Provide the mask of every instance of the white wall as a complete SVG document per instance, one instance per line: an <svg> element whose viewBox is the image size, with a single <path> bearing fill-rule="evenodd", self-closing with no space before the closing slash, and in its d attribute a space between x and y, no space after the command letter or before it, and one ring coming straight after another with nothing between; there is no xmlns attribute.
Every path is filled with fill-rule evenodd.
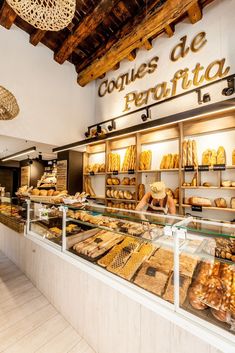
<svg viewBox="0 0 235 353"><path fill-rule="evenodd" d="M229 74L235 74L235 37L233 33L234 24L235 0L215 0L213 3L204 8L202 20L193 25L187 19L176 26L174 37L168 38L166 34L161 35L153 41L153 48L149 52L141 48L137 53L137 57L134 62L130 62L126 59L121 62L120 69L116 71L111 71L101 80L97 80L96 85L96 115L97 121L105 120L122 114L125 106L125 102L124 98L127 93L135 91L141 92L155 86L164 81L169 83L177 70L187 68L191 71L198 62L206 68L212 61L216 60L226 58L225 67L230 66L230 70ZM130 73L132 68L135 68L135 73L141 63L147 63L155 56L159 56L158 66L157 70L151 74L146 74L143 78L131 83L121 92L115 91L100 98L98 95L98 88L101 83L107 79L110 80L117 78L120 74ZM155 119L187 110L198 107L197 97L194 92L192 95L188 96L163 104L152 109L152 119ZM180 38L187 34L188 39L187 44L190 44L195 36L202 31L206 32L207 43L196 53L190 52L184 57L173 63L169 57L172 50L179 42ZM213 86L205 90L204 93L211 92L211 103L225 99L226 97L221 95L221 92L226 83L218 84L218 87ZM140 113L121 119L117 121L117 128L120 128L141 123ZM156 102L150 99L148 104ZM179 88L178 93L183 91ZM192 79L192 72L190 78ZM234 97L234 95L227 98Z"/></svg>
<svg viewBox="0 0 235 353"><path fill-rule="evenodd" d="M9 90L16 96L20 109L20 113L17 118L11 121L0 121L0 134L32 140L57 145L61 145L79 140L84 137L84 132L87 126L93 123L94 116L94 83L83 88L78 85L76 81L77 76L73 65L67 62L62 65L57 64L53 59L53 52L41 44L35 47L29 43L29 35L14 26L8 31L0 25L0 84Z"/></svg>

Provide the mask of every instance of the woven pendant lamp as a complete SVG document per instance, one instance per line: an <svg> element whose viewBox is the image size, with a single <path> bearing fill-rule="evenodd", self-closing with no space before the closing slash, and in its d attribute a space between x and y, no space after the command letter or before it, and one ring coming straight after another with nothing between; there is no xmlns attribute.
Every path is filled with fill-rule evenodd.
<svg viewBox="0 0 235 353"><path fill-rule="evenodd" d="M19 111L19 107L17 102L16 99L13 94L6 89L4 87L0 86L0 120L10 120L14 118L18 115Z"/></svg>
<svg viewBox="0 0 235 353"><path fill-rule="evenodd" d="M24 20L36 28L43 30L50 31L58 31L68 26L71 22L74 16L76 5L76 0L7 0L8 3L19 16Z"/></svg>

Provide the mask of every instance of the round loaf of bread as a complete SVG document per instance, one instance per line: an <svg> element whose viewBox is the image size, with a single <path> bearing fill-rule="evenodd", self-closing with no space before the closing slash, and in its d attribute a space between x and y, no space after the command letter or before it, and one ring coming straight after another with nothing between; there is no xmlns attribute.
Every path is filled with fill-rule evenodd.
<svg viewBox="0 0 235 353"><path fill-rule="evenodd" d="M112 178L107 178L107 185L112 185Z"/></svg>
<svg viewBox="0 0 235 353"><path fill-rule="evenodd" d="M48 194L47 190L40 190L40 191L39 195L42 196L47 196L47 192Z"/></svg>
<svg viewBox="0 0 235 353"><path fill-rule="evenodd" d="M32 191L32 195L37 196L40 194L40 190L36 189L33 189Z"/></svg>
<svg viewBox="0 0 235 353"><path fill-rule="evenodd" d="M132 199L132 195L130 191L124 191L124 198L128 200L131 200Z"/></svg>

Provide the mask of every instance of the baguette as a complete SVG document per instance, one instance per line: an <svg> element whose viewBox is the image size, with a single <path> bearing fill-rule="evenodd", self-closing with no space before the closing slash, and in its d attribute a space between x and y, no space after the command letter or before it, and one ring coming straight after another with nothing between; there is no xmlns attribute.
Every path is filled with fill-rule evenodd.
<svg viewBox="0 0 235 353"><path fill-rule="evenodd" d="M193 165L193 144L192 140L189 140L188 143L188 160L187 165Z"/></svg>
<svg viewBox="0 0 235 353"><path fill-rule="evenodd" d="M185 167L188 163L187 157L188 155L188 151L187 153L188 147L188 142L186 139L184 142L183 140L182 149L182 167Z"/></svg>
<svg viewBox="0 0 235 353"><path fill-rule="evenodd" d="M192 164L196 167L198 166L198 162L197 149L197 144L195 140L193 140L192 143L192 162L193 162Z"/></svg>

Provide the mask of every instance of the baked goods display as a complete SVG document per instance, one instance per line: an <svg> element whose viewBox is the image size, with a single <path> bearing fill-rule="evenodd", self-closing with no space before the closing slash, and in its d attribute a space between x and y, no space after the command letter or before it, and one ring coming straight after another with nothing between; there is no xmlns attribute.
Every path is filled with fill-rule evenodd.
<svg viewBox="0 0 235 353"><path fill-rule="evenodd" d="M226 164L226 154L225 150L223 146L220 146L217 151L217 164Z"/></svg>
<svg viewBox="0 0 235 353"><path fill-rule="evenodd" d="M184 140L182 144L182 167L188 166L192 166L197 167L198 165L197 146L197 142L194 140L188 139L190 140Z"/></svg>
<svg viewBox="0 0 235 353"><path fill-rule="evenodd" d="M191 278L181 275L180 274L179 283L179 299L180 305L183 305L187 296L188 289L191 283ZM174 273L172 273L169 279L168 284L164 293L163 298L164 299L172 303L174 303Z"/></svg>
<svg viewBox="0 0 235 353"><path fill-rule="evenodd" d="M150 170L151 168L152 155L152 151L150 150L145 150L147 151L143 151L140 153L140 157L139 168L141 170Z"/></svg>
<svg viewBox="0 0 235 353"><path fill-rule="evenodd" d="M118 199L133 200L135 196L134 193L131 192L127 190L120 190L114 189L116 190L111 189L107 189L106 192L106 194L107 198L111 198Z"/></svg>
<svg viewBox="0 0 235 353"><path fill-rule="evenodd" d="M35 196L43 196L43 197L47 196L51 196L59 198L64 197L68 194L68 191L66 190L60 191L56 191L52 189L47 190L43 189L39 189L36 188L32 189L31 189L29 193L32 200L34 197Z"/></svg>
<svg viewBox="0 0 235 353"><path fill-rule="evenodd" d="M212 206L212 203L210 199L202 197L201 197L194 196L189 198L189 204L192 205L199 206L208 207Z"/></svg>
<svg viewBox="0 0 235 353"><path fill-rule="evenodd" d="M134 203L126 203L122 201L123 202L112 202L108 201L107 206L108 207L113 208L117 208L129 210L135 210L136 206Z"/></svg>
<svg viewBox="0 0 235 353"><path fill-rule="evenodd" d="M119 178L113 177L115 178L108 177L110 178L107 178L106 184L109 185L119 185L120 183L120 182Z"/></svg>
<svg viewBox="0 0 235 353"><path fill-rule="evenodd" d="M92 187L91 178L92 177L86 176L84 180L84 187L85 193L91 196L95 196L95 192Z"/></svg>
<svg viewBox="0 0 235 353"><path fill-rule="evenodd" d="M93 236L85 240L73 245L73 249L78 254L87 256L89 258L94 259L102 255L103 254L123 239L123 237L115 233L114 233L107 231L102 230L100 231L99 231Z"/></svg>
<svg viewBox="0 0 235 353"><path fill-rule="evenodd" d="M235 238L223 238L217 237L219 238L209 239L204 241L203 251L215 257L230 260L235 263Z"/></svg>
<svg viewBox="0 0 235 353"><path fill-rule="evenodd" d="M52 166L45 167L43 175L37 183L37 188L55 188L57 183L57 167L56 163L53 163Z"/></svg>
<svg viewBox="0 0 235 353"><path fill-rule="evenodd" d="M120 171L120 155L117 153L109 153L108 156L108 172L119 171Z"/></svg>
<svg viewBox="0 0 235 353"><path fill-rule="evenodd" d="M191 181L191 182L188 183L186 182L183 183L182 186L191 186L196 187L197 185L197 173L194 173L194 175Z"/></svg>
<svg viewBox="0 0 235 353"><path fill-rule="evenodd" d="M160 169L172 169L179 168L179 154L168 154L163 156L160 165Z"/></svg>
<svg viewBox="0 0 235 353"><path fill-rule="evenodd" d="M220 146L217 151L213 149L208 149L203 152L202 157L202 165L205 165L212 166L216 164L226 164L226 154L225 150L223 146Z"/></svg>
<svg viewBox="0 0 235 353"><path fill-rule="evenodd" d="M134 145L128 147L125 154L124 159L122 166L122 171L135 170L136 168L136 146Z"/></svg>
<svg viewBox="0 0 235 353"><path fill-rule="evenodd" d="M85 168L85 173L92 173L90 172L96 173L105 172L105 165L104 163L98 164L100 163L97 163L93 164L88 164Z"/></svg>

